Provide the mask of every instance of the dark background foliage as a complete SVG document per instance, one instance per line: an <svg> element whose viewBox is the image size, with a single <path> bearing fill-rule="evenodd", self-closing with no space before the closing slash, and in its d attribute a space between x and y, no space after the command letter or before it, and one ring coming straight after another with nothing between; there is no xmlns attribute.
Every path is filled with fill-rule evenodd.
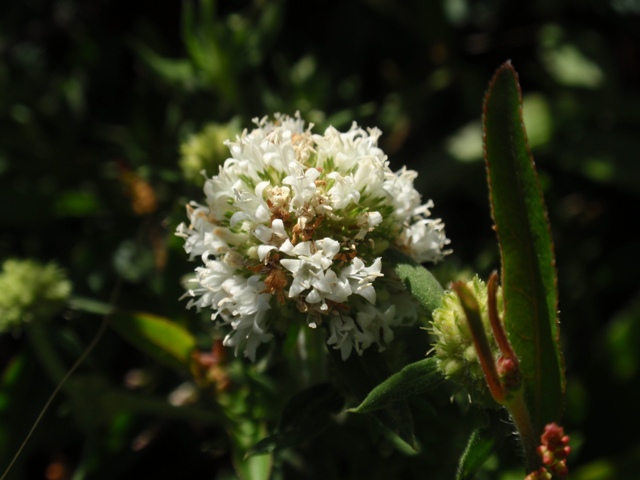
<svg viewBox="0 0 640 480"><path fill-rule="evenodd" d="M486 276L500 264L488 207L479 123L484 92L494 70L509 58L518 70L525 98L525 117L548 208L556 247L562 333L568 382L565 424L575 446L570 465L577 478L631 478L637 470L640 421L634 410L640 399L640 318L638 238L634 226L640 193L640 2L633 0L511 2L498 0L239 1L197 2L29 0L0 4L0 258L19 257L58 262L72 278L75 295L107 301L118 277L124 281L117 305L167 316L183 324L200 325L180 301L180 277L191 269L173 232L187 200L200 198L199 186L185 180L178 163L181 143L209 122L224 124L236 117L243 127L251 127L251 119L278 111L292 115L297 110L319 130L330 124L345 129L354 121L383 129L381 144L396 170L405 164L419 172L417 188L435 202L434 215L444 219L455 252L433 271L445 282L464 270ZM222 478L230 460L215 428L177 420L156 420L153 415L111 416L104 423L63 395L46 416L13 478L66 478L81 463L89 478ZM286 478L364 478L376 464L381 478L418 478L424 466L449 479L464 443L465 418L443 398L443 414L462 419L444 426L439 419L425 418L423 424L437 432L449 428L447 449L436 441L427 444L426 464L397 452L376 450L351 431L332 426L314 444L322 459L305 450L291 454L281 470ZM54 386L31 356L26 356L22 387L3 393L0 410L10 397L22 407L1 416L0 464L4 466ZM149 391L168 392L185 378L160 368L110 330L84 367L118 383L134 369L153 372ZM99 320L69 309L57 322L62 350L70 364L98 327ZM6 377L14 360L27 348L23 336L0 335L0 366ZM132 450L136 432L151 430L149 443ZM96 431L109 431L113 444L95 447ZM335 437L348 452L336 453ZM305 457L306 469L295 469Z"/></svg>

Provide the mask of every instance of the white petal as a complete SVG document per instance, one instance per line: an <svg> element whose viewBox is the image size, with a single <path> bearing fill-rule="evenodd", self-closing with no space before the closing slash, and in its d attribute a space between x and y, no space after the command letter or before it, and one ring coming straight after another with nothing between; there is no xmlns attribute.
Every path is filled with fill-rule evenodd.
<svg viewBox="0 0 640 480"><path fill-rule="evenodd" d="M289 239L288 239L280 246L279 250L284 253L288 255L294 255L293 250L294 250L294 246L293 245Z"/></svg>
<svg viewBox="0 0 640 480"><path fill-rule="evenodd" d="M285 268L294 274L298 272L303 262L303 261L295 259L280 259L280 264Z"/></svg>
<svg viewBox="0 0 640 480"><path fill-rule="evenodd" d="M283 238L287 238L287 233L285 229L283 221L280 219L274 219L271 226L272 229L275 234Z"/></svg>
<svg viewBox="0 0 640 480"><path fill-rule="evenodd" d="M270 251L278 249L277 248L277 247L269 245L262 245L258 246L258 257L261 262L263 261Z"/></svg>

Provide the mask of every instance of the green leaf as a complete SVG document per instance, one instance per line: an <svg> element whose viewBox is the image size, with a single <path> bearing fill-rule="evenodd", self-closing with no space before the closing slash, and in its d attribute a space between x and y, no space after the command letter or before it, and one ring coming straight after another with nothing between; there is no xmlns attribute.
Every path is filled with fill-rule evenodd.
<svg viewBox="0 0 640 480"><path fill-rule="evenodd" d="M505 306L505 325L511 342L520 360L525 386L526 403L532 416L535 431L540 432L546 423L559 420L562 413L565 382L559 340L555 262L551 235L545 207L532 156L528 147L526 133L522 119L522 97L517 74L508 61L498 69L489 86L484 103L484 144L492 213L500 247L502 262L502 284Z"/></svg>
<svg viewBox="0 0 640 480"><path fill-rule="evenodd" d="M185 3L183 10L182 29L182 37L197 72L203 73L210 86L219 89L225 100L237 105L239 97L237 83L233 73L244 60L238 56L232 61L233 54L231 32L228 27L225 29L216 12L216 2L212 0L204 0L199 3L198 12L190 2Z"/></svg>
<svg viewBox="0 0 640 480"><path fill-rule="evenodd" d="M380 353L371 348L366 350L360 355L352 354L348 359L343 361L338 350L330 349L331 356L334 360L338 377L349 391L361 402L365 399L372 390L390 376L389 368L384 358ZM373 414L389 431L399 436L401 440L417 451L418 450L414 434L413 419L407 401L403 399L399 399L389 404L385 409L376 410Z"/></svg>
<svg viewBox="0 0 640 480"><path fill-rule="evenodd" d="M342 407L344 400L338 391L331 384L321 384L305 390L291 398L283 410L278 428L276 433L260 441L249 450L247 457L267 454L293 446L298 445L315 437L325 430L330 423L332 415L338 412Z"/></svg>
<svg viewBox="0 0 640 480"><path fill-rule="evenodd" d="M487 428L478 428L473 430L466 447L459 461L458 470L456 476L456 480L468 480L476 478L477 472L488 459L505 436L505 424L501 422L494 422Z"/></svg>
<svg viewBox="0 0 640 480"><path fill-rule="evenodd" d="M168 83L181 86L188 90L193 89L195 81L196 75L195 69L190 61L183 59L172 59L163 57L155 52L144 44L140 42L133 42L132 45L141 59L159 76Z"/></svg>
<svg viewBox="0 0 640 480"><path fill-rule="evenodd" d="M100 315L106 315L112 311L113 309L112 305L91 298L72 295L69 299L68 304L72 309L88 313Z"/></svg>
<svg viewBox="0 0 640 480"><path fill-rule="evenodd" d="M442 287L435 277L425 268L406 255L394 249L390 249L385 252L386 260L394 265L395 272L415 299L430 313L440 306L442 297L444 292Z"/></svg>
<svg viewBox="0 0 640 480"><path fill-rule="evenodd" d="M264 437L267 431L265 422L257 421L254 419L241 419L236 425L230 433L232 444L232 460L235 472L239 480L269 480L271 477L271 472L273 465L273 459L271 455L257 455L249 456L250 446L254 444L260 438Z"/></svg>
<svg viewBox="0 0 640 480"><path fill-rule="evenodd" d="M357 407L347 410L352 413L368 413L385 408L390 407L399 400L405 400L412 396L418 396L424 394L440 384L443 379L437 369L436 360L433 356L408 365L398 372L389 377L384 381L375 387Z"/></svg>
<svg viewBox="0 0 640 480"><path fill-rule="evenodd" d="M110 325L125 339L141 350L168 366L179 369L188 369L192 353L196 347L196 341L192 334L180 325L166 318L146 313L117 313L110 318Z"/></svg>

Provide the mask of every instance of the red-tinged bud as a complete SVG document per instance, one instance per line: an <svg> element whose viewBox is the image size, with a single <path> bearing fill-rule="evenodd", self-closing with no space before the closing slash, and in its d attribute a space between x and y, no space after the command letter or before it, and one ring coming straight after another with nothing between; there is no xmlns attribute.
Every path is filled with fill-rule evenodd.
<svg viewBox="0 0 640 480"><path fill-rule="evenodd" d="M498 374L507 392L512 392L520 388L522 381L522 377L519 366L519 363L515 357L508 357L502 356L498 358L497 363L496 363Z"/></svg>
<svg viewBox="0 0 640 480"><path fill-rule="evenodd" d="M564 461L557 461L552 465L548 467L552 474L560 478L565 478L568 474L568 469Z"/></svg>
<svg viewBox="0 0 640 480"><path fill-rule="evenodd" d="M551 423L545 426L544 432L541 437L542 444L552 447L557 443L561 443L562 439L564 435L563 428L554 423Z"/></svg>
<svg viewBox="0 0 640 480"><path fill-rule="evenodd" d="M541 444L547 447L553 454L556 458L565 459L570 452L570 448L568 445L570 439L568 435L565 435L562 427L554 423L550 423L545 428L545 430L541 437Z"/></svg>
<svg viewBox="0 0 640 480"><path fill-rule="evenodd" d="M552 478L551 474L543 467L538 470L530 473L526 476L524 480L551 480Z"/></svg>
<svg viewBox="0 0 640 480"><path fill-rule="evenodd" d="M217 392L223 392L230 386L231 382L227 372L226 363L226 353L221 340L217 340L213 343L211 352L203 352L197 351L192 354L192 372L197 384L204 387L213 385Z"/></svg>
<svg viewBox="0 0 640 480"><path fill-rule="evenodd" d="M554 423L550 423L545 428L544 432L541 436L541 445L536 449L546 469L552 474L558 478L565 478L568 474L568 469L566 465L566 459L572 449L568 445L570 440L569 436L565 435L562 427Z"/></svg>

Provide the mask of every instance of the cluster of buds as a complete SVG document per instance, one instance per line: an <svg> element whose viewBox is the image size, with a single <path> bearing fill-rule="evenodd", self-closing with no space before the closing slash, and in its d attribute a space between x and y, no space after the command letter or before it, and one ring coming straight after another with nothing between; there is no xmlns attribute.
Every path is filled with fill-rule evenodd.
<svg viewBox="0 0 640 480"><path fill-rule="evenodd" d="M566 464L566 460L571 450L569 443L569 436L565 435L562 427L554 423L550 423L545 428L544 432L541 437L541 444L537 450L544 464L551 473L556 476L562 478L566 477L568 473Z"/></svg>
<svg viewBox="0 0 640 480"><path fill-rule="evenodd" d="M64 306L71 292L72 286L63 270L54 263L44 264L31 260L7 259L2 265L0 271L0 333L16 331L26 324L50 319L58 313Z"/></svg>
<svg viewBox="0 0 640 480"><path fill-rule="evenodd" d="M467 387L471 400L480 405L489 406L504 405L512 399L514 393L520 390L522 382L519 361L508 339L500 315L504 308L502 294L499 288L497 273L493 273L487 285L476 276L471 282L456 282L451 286L452 291L445 293L441 307L433 312L432 332L437 338L434 348L438 366L445 376Z"/></svg>
<svg viewBox="0 0 640 480"><path fill-rule="evenodd" d="M571 450L569 443L570 439L568 435L565 435L563 428L555 423L549 423L545 428L541 438L541 444L537 448L537 452L541 459L544 466L528 475L524 480L550 480L553 478L558 478L563 479L567 477L568 471L566 460Z"/></svg>
<svg viewBox="0 0 640 480"><path fill-rule="evenodd" d="M433 312L433 321L431 327L431 332L436 340L432 350L435 354L438 367L446 378L466 388L469 398L476 404L486 406L495 406L496 404L487 385L480 358L474 344L473 333L467 320L463 306L459 297L455 291L451 290L445 293L440 307ZM487 301L487 285L477 276L465 283L466 290L472 292L473 297L478 300L478 309L482 322L482 326L485 331L490 331L490 326ZM492 363L499 355L499 350L494 337L488 336ZM502 300L500 292L500 309L502 309Z"/></svg>
<svg viewBox="0 0 640 480"><path fill-rule="evenodd" d="M552 475L543 467L541 467L541 468L535 471L530 473L526 476L524 480L552 480Z"/></svg>

